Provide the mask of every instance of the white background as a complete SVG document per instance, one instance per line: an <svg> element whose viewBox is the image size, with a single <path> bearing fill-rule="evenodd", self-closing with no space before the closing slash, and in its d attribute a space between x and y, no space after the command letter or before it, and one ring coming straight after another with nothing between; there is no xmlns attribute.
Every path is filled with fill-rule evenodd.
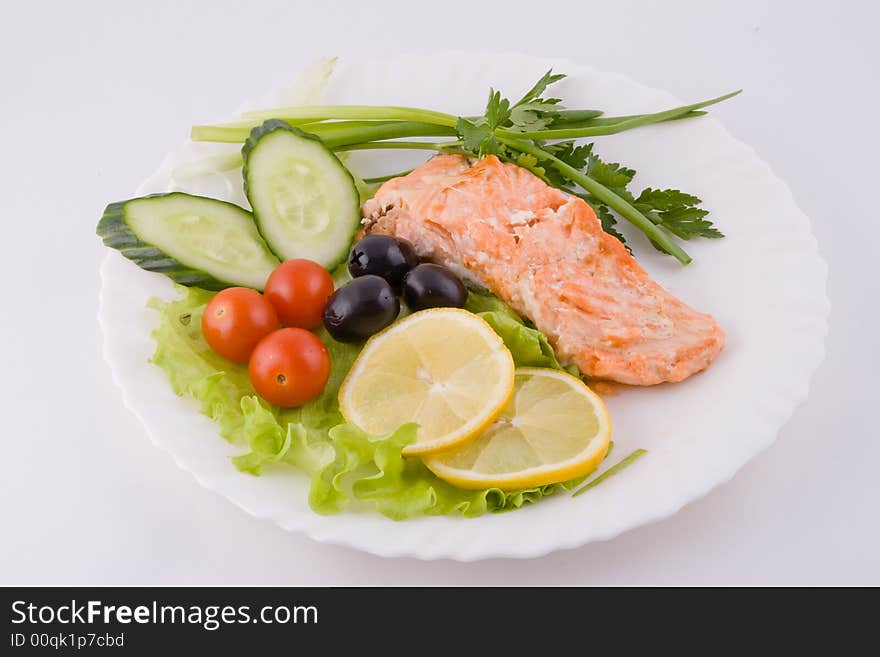
<svg viewBox="0 0 880 657"><path fill-rule="evenodd" d="M382 2L78 2L4 2L0 8L0 140L0 203L2 298L0 302L0 428L3 468L0 477L0 584L880 584L880 433L877 429L880 226L877 165L880 50L875 29L880 15L874 2L824 3L784 2L572 2ZM317 543L254 519L198 484L151 444L135 418L127 412L102 360L96 314L102 248L93 228L106 202L126 197L186 135L189 125L215 117L287 79L307 61L324 54L346 57L466 47L493 48L568 58L630 76L684 98L702 98L743 86L747 92L716 112L735 136L753 145L789 185L810 218L830 270L831 322L827 358L814 379L810 397L781 432L778 441L728 483L664 522L629 532L614 540L529 561L495 560L468 564L380 558Z"/></svg>

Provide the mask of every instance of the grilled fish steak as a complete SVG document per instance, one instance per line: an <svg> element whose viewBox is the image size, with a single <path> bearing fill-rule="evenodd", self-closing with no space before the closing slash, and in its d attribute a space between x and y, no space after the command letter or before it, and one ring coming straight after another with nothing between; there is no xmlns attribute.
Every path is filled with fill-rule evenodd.
<svg viewBox="0 0 880 657"><path fill-rule="evenodd" d="M724 346L724 333L712 316L697 312L654 282L618 240L604 232L592 208L580 198L570 197L523 168L489 156L476 161L461 155L438 155L407 175L387 181L362 208L367 232L391 235L411 241L420 257L446 266L468 281L492 291L547 335L563 364L573 363L590 377L637 385L680 381L706 368Z"/></svg>

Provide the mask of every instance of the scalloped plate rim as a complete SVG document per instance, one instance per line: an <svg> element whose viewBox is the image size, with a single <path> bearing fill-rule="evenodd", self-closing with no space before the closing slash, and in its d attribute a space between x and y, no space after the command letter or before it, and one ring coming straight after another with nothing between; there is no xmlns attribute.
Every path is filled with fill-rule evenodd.
<svg viewBox="0 0 880 657"><path fill-rule="evenodd" d="M124 405L141 421L152 443L170 454L177 466L193 475L200 485L221 495L246 512L258 518L271 520L284 530L302 532L314 540L343 546L387 557L409 556L425 560L447 558L463 561L472 561L485 558L528 558L544 556L556 550L577 548L593 541L609 540L631 529L656 522L673 515L686 505L705 496L713 489L730 481L740 468L771 445L784 425L808 396L811 381L825 354L825 341L830 304L827 297L827 266L819 253L809 220L797 205L788 185L774 174L770 166L757 155L754 148L732 136L716 118L708 117L701 120L716 123L729 141L747 149L750 156L765 168L767 176L784 191L786 200L805 223L806 235L811 243L807 255L813 258L819 270L823 288L816 306L816 329L810 337L812 362L805 369L806 375L794 391L783 402L784 410L777 411L771 423L776 426L764 432L751 453L739 459L728 461L728 467L703 480L703 484L661 504L656 504L636 522L611 524L604 532L572 531L556 542L509 544L480 550L478 546L443 545L433 548L409 544L365 544L356 533L348 533L344 530L328 531L322 522L301 522L297 526L263 509L254 508L218 487L217 482L194 468L157 436L130 396L123 377L111 352L112 330L107 321L107 272L117 254L110 252L105 255L101 265L102 285L99 297L98 321L104 337L102 353L110 368L114 381L121 391ZM614 77L652 93L669 93L646 85L620 73L598 71L592 67L556 58L530 58L567 67L567 70ZM491 51L456 51L433 53L437 57L472 56L483 57L503 57L524 55ZM452 522L480 523L480 519L446 519ZM335 525L345 522L346 514L331 517ZM168 153L158 171L168 166L174 153ZM378 522L393 522L377 515ZM540 506L529 511L539 511Z"/></svg>

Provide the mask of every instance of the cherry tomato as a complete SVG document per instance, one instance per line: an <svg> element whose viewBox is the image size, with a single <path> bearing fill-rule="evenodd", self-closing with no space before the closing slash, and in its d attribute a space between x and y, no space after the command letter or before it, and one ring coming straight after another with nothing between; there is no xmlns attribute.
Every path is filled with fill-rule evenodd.
<svg viewBox="0 0 880 657"><path fill-rule="evenodd" d="M247 288L236 287L225 289L217 293L206 306L201 321L203 335L211 348L219 355L233 362L242 363L247 362L254 348L259 341L278 328L279 324L277 314L271 303L257 291Z"/></svg>
<svg viewBox="0 0 880 657"><path fill-rule="evenodd" d="M324 388L329 377L331 362L326 348L319 338L310 332L299 328L283 328L273 332L261 340L252 353L249 365L250 380L259 396L272 404L283 407L293 407L302 405L318 396Z"/></svg>
<svg viewBox="0 0 880 657"><path fill-rule="evenodd" d="M282 323L286 326L311 329L321 324L324 310L328 298L334 291L333 281L327 270L315 262L305 259L295 259L283 263L274 270L268 279L265 289L265 295L275 308Z"/></svg>

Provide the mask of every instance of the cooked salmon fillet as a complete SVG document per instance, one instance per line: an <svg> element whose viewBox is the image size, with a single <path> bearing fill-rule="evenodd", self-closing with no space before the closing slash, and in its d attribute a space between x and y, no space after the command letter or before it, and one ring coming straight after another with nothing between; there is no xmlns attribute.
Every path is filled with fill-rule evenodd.
<svg viewBox="0 0 880 657"><path fill-rule="evenodd" d="M697 312L655 283L618 240L604 232L592 208L580 198L570 197L525 169L490 156L476 161L460 155L438 155L408 175L387 181L362 208L367 232L387 234L411 241L421 258L445 265L466 279L493 292L547 335L563 364L573 363L589 376L638 386L680 381L706 368L723 347L724 334L712 316Z"/></svg>

